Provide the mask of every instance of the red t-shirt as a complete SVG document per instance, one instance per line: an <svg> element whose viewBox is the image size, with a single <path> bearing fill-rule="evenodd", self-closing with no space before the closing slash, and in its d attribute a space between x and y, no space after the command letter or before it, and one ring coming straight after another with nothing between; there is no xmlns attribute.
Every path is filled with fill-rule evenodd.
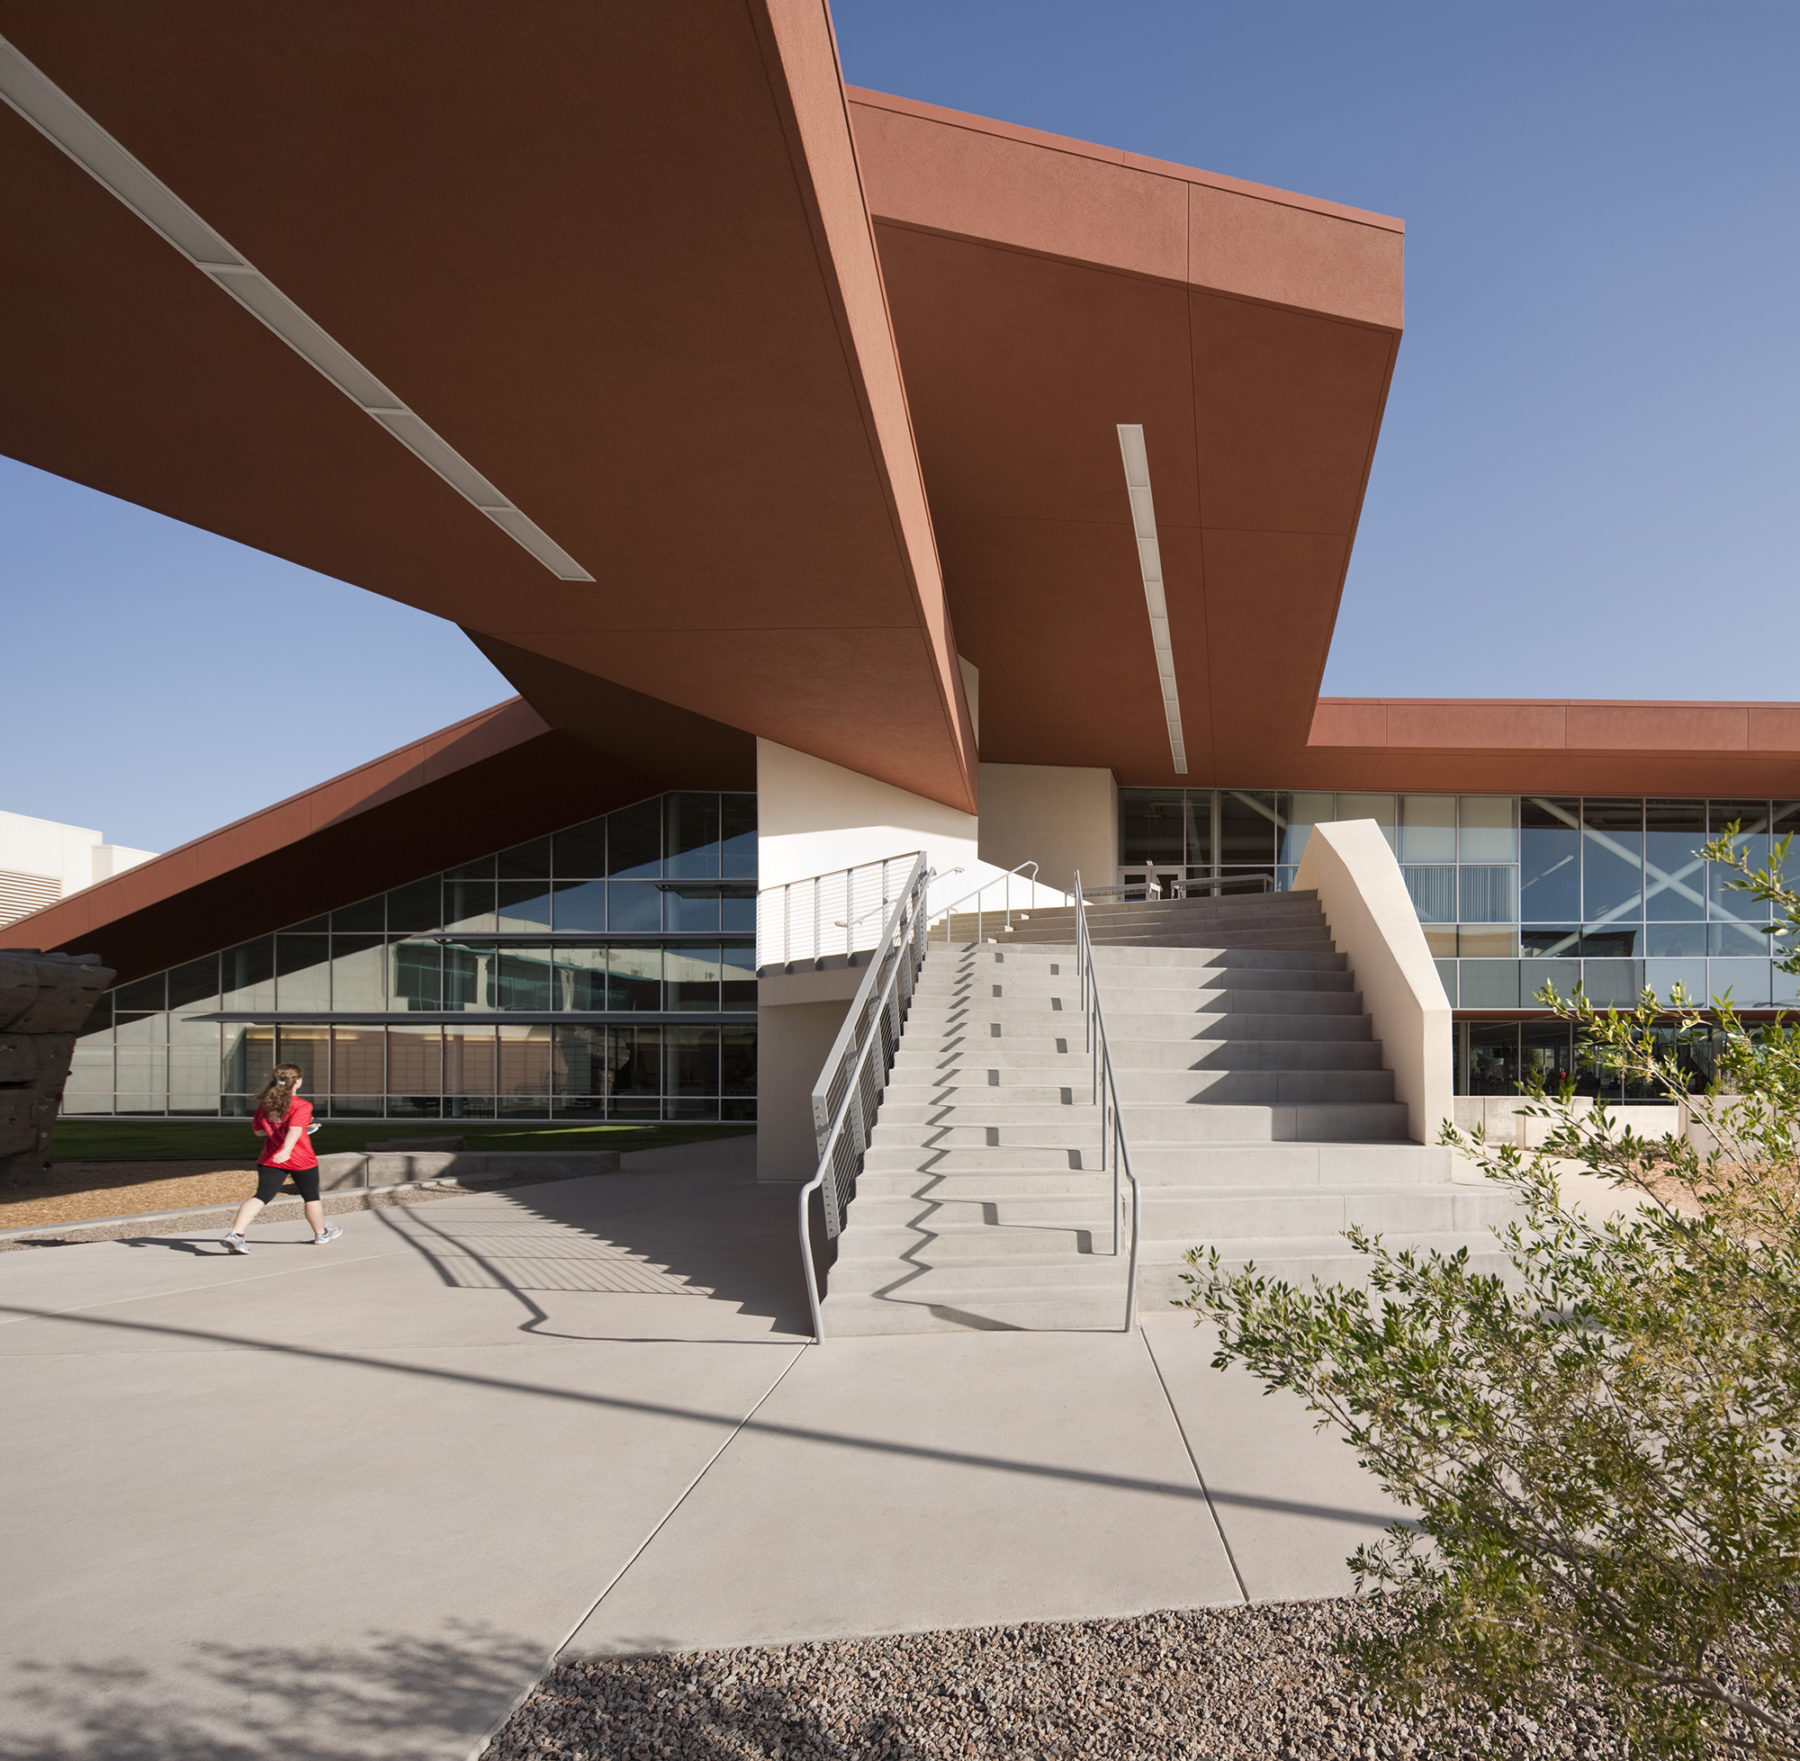
<svg viewBox="0 0 1800 1761"><path fill-rule="evenodd" d="M317 1159L306 1131L313 1121L313 1109L310 1101L294 1096L284 1117L278 1121L270 1121L259 1106L253 1117L253 1125L258 1134L266 1136L268 1140L259 1153L259 1164L269 1164L279 1151L288 1130L297 1126L302 1134L289 1159L274 1165L288 1169L310 1169L317 1166Z"/></svg>

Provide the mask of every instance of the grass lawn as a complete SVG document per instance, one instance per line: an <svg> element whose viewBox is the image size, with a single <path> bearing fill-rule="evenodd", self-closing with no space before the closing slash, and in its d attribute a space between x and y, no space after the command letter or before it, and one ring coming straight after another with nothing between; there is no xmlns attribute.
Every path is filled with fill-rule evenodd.
<svg viewBox="0 0 1800 1761"><path fill-rule="evenodd" d="M461 1136L472 1151L605 1150L634 1151L752 1133L754 1125L666 1124L571 1124L566 1122L354 1121L323 1122L311 1142L319 1155L360 1150L385 1139ZM53 1161L176 1161L210 1157L254 1159L258 1142L247 1119L176 1121L145 1119L64 1119L54 1126Z"/></svg>

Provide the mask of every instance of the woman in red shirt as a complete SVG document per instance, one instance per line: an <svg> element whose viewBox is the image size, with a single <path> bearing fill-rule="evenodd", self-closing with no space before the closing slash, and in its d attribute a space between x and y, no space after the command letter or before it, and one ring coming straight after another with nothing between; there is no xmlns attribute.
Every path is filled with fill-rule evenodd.
<svg viewBox="0 0 1800 1761"><path fill-rule="evenodd" d="M317 1158L308 1139L314 1113L310 1102L299 1097L304 1075L296 1065L285 1064L276 1068L262 1091L253 1118L253 1129L265 1140L258 1159L258 1186L256 1196L244 1200L224 1241L230 1253L247 1253L246 1231L258 1214L272 1201L290 1175L304 1202L303 1208L317 1245L339 1238L342 1228L325 1224L320 1200Z"/></svg>

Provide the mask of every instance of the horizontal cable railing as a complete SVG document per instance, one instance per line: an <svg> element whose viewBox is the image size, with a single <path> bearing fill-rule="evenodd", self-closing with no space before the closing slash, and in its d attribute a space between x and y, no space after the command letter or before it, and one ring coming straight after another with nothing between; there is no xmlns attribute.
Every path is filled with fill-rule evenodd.
<svg viewBox="0 0 1800 1761"><path fill-rule="evenodd" d="M855 965L855 956L873 950L880 942L886 918L909 884L909 876L923 855L910 852L765 888L758 894L757 961L759 972L840 957Z"/></svg>
<svg viewBox="0 0 1800 1761"><path fill-rule="evenodd" d="M1141 1191L1132 1166L1094 969L1093 949L1079 872L1075 877L1076 959L1080 1004L1084 1019L1084 1049L1091 1057L1092 1098L1100 1112L1102 1172L1110 1166L1112 1174L1112 1252L1120 1253L1123 1215L1128 1196L1130 1216L1130 1235L1125 1310L1122 1331L1131 1331L1135 1324L1137 1278L1141 1230Z"/></svg>
<svg viewBox="0 0 1800 1761"><path fill-rule="evenodd" d="M800 1192L799 1233L815 1339L823 1339L820 1269L815 1258L810 1216L812 1194L820 1192L825 1236L834 1241L842 1230L926 951L927 893L931 877L922 853L913 858L905 883L886 915L855 998L812 1092L812 1106L819 1157L816 1174Z"/></svg>

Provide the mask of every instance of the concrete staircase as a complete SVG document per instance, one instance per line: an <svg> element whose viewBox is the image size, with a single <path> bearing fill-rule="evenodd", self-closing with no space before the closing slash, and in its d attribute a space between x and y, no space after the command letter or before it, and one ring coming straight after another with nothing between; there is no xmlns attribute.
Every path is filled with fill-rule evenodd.
<svg viewBox="0 0 1800 1761"><path fill-rule="evenodd" d="M1291 895L1089 908L1096 967L1135 1171L1143 1190L1139 1310L1162 1306L1178 1293L1187 1248L1215 1244L1229 1267L1249 1263L1286 1278L1355 1280L1367 1271L1340 1233L1356 1222L1399 1244L1471 1249L1498 1266L1489 1229L1508 1215L1505 1199L1484 1186L1452 1183L1450 1151L1406 1142L1406 1120L1344 957L1333 950L1315 897ZM1118 1328L1124 1324L1126 1260L1112 1255L1112 1173L1100 1170L1100 1116L1092 1100L1072 942L1049 940L1062 913L1041 911L985 942L931 947L823 1302L828 1335L991 1328Z"/></svg>

